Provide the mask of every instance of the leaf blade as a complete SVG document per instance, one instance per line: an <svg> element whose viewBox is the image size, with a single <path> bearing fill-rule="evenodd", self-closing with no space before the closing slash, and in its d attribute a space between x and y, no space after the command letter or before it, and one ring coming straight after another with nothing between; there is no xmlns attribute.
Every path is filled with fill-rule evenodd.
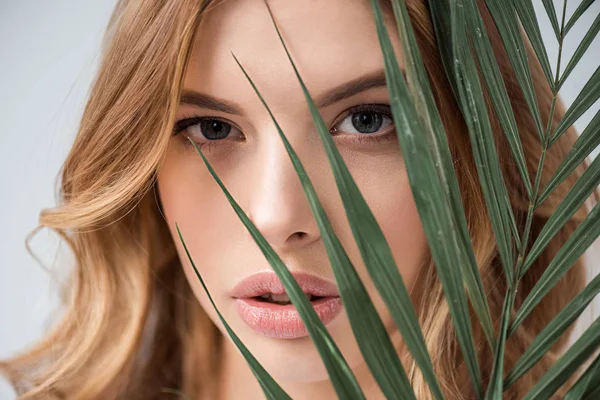
<svg viewBox="0 0 600 400"><path fill-rule="evenodd" d="M600 234L600 203L597 203L592 210L579 225L563 245L530 292L522 304L516 315L511 328L512 333L529 314L533 309L569 269L572 265L586 250Z"/></svg>
<svg viewBox="0 0 600 400"><path fill-rule="evenodd" d="M592 363L588 367L585 372L575 383L569 390L566 394L563 400L578 400L582 399L590 387L590 385L594 379L597 379L597 377L600 373L600 355L598 355Z"/></svg>
<svg viewBox="0 0 600 400"><path fill-rule="evenodd" d="M557 40L560 41L561 34L556 11L552 0L542 0L544 6Z"/></svg>
<svg viewBox="0 0 600 400"><path fill-rule="evenodd" d="M523 40L520 33L517 17L514 10L509 3L503 0L485 0L486 4L501 37L507 54L534 121L540 142L544 143L544 131L542 123L535 90L527 58L527 54Z"/></svg>
<svg viewBox="0 0 600 400"><path fill-rule="evenodd" d="M567 34L577 21L583 14L593 3L596 0L583 0L579 5L567 23L565 27L565 35Z"/></svg>
<svg viewBox="0 0 600 400"><path fill-rule="evenodd" d="M201 156L207 168L227 198L237 214L265 256L282 283L292 303L299 313L310 336L319 352L336 390L339 394L351 398L364 399L364 396L350 368L309 301L294 278L280 258L260 232L233 198L194 141L190 139L197 151Z"/></svg>
<svg viewBox="0 0 600 400"><path fill-rule="evenodd" d="M502 318L501 325L499 329L499 339L496 347L490 381L486 395L486 400L502 400L503 386L504 357L505 351L505 344L507 336L507 328L510 322L510 312L514 304L515 292L509 288L505 297L501 318Z"/></svg>
<svg viewBox="0 0 600 400"><path fill-rule="evenodd" d="M527 349L521 356L507 376L504 382L505 389L510 386L530 369L551 347L560 337L575 321L600 292L600 275L598 275L557 314L552 320L536 337Z"/></svg>
<svg viewBox="0 0 600 400"><path fill-rule="evenodd" d="M511 228L511 221L514 217L493 137L493 133L483 95L483 90L480 84L474 60L469 51L469 45L465 33L463 0L451 0L451 8L454 58L455 62L455 78L458 84L459 94L459 104L466 121L475 159L479 178L491 223L497 242L508 285L512 287L514 283L513 249L510 236Z"/></svg>
<svg viewBox="0 0 600 400"><path fill-rule="evenodd" d="M575 372L582 362L588 358L590 353L594 352L600 344L600 316L594 322L583 334L565 353L546 373L527 394L523 400L529 400L543 398L550 398L559 387Z"/></svg>
<svg viewBox="0 0 600 400"><path fill-rule="evenodd" d="M177 231L187 256L197 276L217 314L234 343L238 348L248 363L253 373L257 379L267 399L272 400L292 400L271 377L262 366L254 357L230 327L221 314L216 305L196 266L186 245L178 225L176 224Z"/></svg>
<svg viewBox="0 0 600 400"><path fill-rule="evenodd" d="M467 25L470 31L470 36L473 41L477 53L480 66L495 110L508 142L516 164L530 199L533 196L531 182L520 137L508 94L490 42L478 8L474 2L470 0L469 5L465 10L467 18Z"/></svg>
<svg viewBox="0 0 600 400"><path fill-rule="evenodd" d="M595 150L600 143L600 109L583 131L565 158L561 163L538 197L537 204L541 205L549 196L575 169L583 161Z"/></svg>
<svg viewBox="0 0 600 400"><path fill-rule="evenodd" d="M451 214L450 211L440 212L448 207L448 203L444 201L444 192L437 177L436 168L428 143L422 135L418 115L411 101L408 89L400 74L396 72L399 68L391 47L389 43L381 49L387 51L389 56L384 57L384 61L394 120L400 127L397 131L402 149L411 149L411 151L402 151L417 206L436 266L449 306L451 316L455 325L460 346L478 398L481 394L481 378L475 353L469 315L467 311L466 295L464 292L461 268L452 268L457 253L451 248L457 244L441 239L445 233L451 238L456 238L451 228L452 224L448 219ZM442 16L433 9L441 3L429 2L435 19ZM381 41L386 39L387 35L382 28L378 32Z"/></svg>
<svg viewBox="0 0 600 400"><path fill-rule="evenodd" d="M367 363L384 394L389 397L414 398L414 393L407 376L385 329L364 287L363 298L348 296L344 300L349 302L348 313L359 346ZM350 195L341 197L346 208L348 199L359 203L363 199L343 160L337 151L323 120L299 73L283 39L270 9L267 4L271 19L284 49L302 89L312 117L329 159L340 192ZM395 264L391 258L392 264L379 264L385 268L385 274L380 275L373 273L372 265L365 260L369 272L382 296L392 295L394 300L385 304L399 306L405 317L414 311L401 277ZM361 282L357 275L347 273L354 271L348 259L344 268L333 268L337 279L346 279L351 278L356 281L356 285ZM382 234L375 238L379 240L377 251L384 251L389 248ZM374 218L361 227L376 233L376 223ZM361 238L354 235L363 256L365 243L361 243ZM347 211L351 228L355 233L356 222ZM365 202L361 211L367 215L371 213ZM340 252L341 244L337 246L331 246L333 251ZM366 246L375 246L371 238ZM390 282L395 282L397 286L390 286ZM404 296L398 301L398 293ZM282 136L287 149L287 140ZM416 322L416 312L412 316ZM369 323L364 322L370 318Z"/></svg>
<svg viewBox="0 0 600 400"><path fill-rule="evenodd" d="M560 89L575 67L579 62L600 30L600 13L594 21L592 25L578 46L573 55L569 61L559 80L558 85L558 91Z"/></svg>
<svg viewBox="0 0 600 400"><path fill-rule="evenodd" d="M571 105L556 128L550 140L549 144L551 145L556 142L561 135L578 120L581 115L591 107L600 97L600 67L598 67L583 88Z"/></svg>
<svg viewBox="0 0 600 400"><path fill-rule="evenodd" d="M357 311L352 315L376 315L376 311L363 286L359 293L351 292L353 285L357 285L359 279L347 255L338 239L333 232L331 225L304 168L295 152L288 141L271 111L251 79L239 62L236 60L246 75L261 100L266 107L282 139L294 166L298 171L304 189L320 229L322 235L326 244L327 251L330 258L336 279L339 284L341 296L344 302L350 308ZM364 336L364 331L357 322L359 320L351 315L349 310L348 314L354 331L361 330L358 334L357 339ZM380 319L379 322L373 322L374 326L381 328L382 326ZM348 300L353 295L359 298L354 301ZM359 303L363 303L364 311L360 311ZM380 338L381 333L373 335L376 338ZM366 321L366 325L370 325L372 321ZM386 345L387 350L390 350L389 345ZM348 273L351 268L354 272ZM344 269L349 270L344 273Z"/></svg>
<svg viewBox="0 0 600 400"><path fill-rule="evenodd" d="M417 108L421 111L423 124L427 127L421 131L432 145L431 153L441 183L450 207L449 211L452 224L452 229L458 232L458 253L453 257L461 262L464 280L472 304L491 347L495 346L494 332L491 317L480 274L470 238L458 182L449 148L448 140L432 93L426 70L419 52L404 0L393 2L394 13L402 42L402 47L407 73L407 78L413 87L413 98L421 105Z"/></svg>
<svg viewBox="0 0 600 400"><path fill-rule="evenodd" d="M584 203L585 201L600 183L600 158L596 158L583 173L557 207L540 232L530 250L523 264L519 278L523 277L533 263L564 225Z"/></svg>
<svg viewBox="0 0 600 400"><path fill-rule="evenodd" d="M523 27L530 41L539 61L550 88L554 91L554 79L545 46L542 37L539 25L532 2L531 0L513 0L513 4L516 9Z"/></svg>

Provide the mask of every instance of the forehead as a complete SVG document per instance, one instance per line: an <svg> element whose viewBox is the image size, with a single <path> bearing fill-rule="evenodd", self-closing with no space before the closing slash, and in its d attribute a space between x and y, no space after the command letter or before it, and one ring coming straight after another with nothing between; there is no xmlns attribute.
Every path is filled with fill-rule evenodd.
<svg viewBox="0 0 600 400"><path fill-rule="evenodd" d="M232 55L236 56L264 95L279 103L292 99L291 93L299 93L297 80L277 35L265 4L262 0L226 0L209 7L199 26L184 84L185 88L196 89L222 97L243 96L240 92L247 91L254 95L243 74ZM372 11L369 0L277 0L268 2L287 46L302 77L311 91L317 95L321 87L329 87L346 80L350 80L384 68ZM389 16L385 19L400 62L399 45L393 22Z"/></svg>

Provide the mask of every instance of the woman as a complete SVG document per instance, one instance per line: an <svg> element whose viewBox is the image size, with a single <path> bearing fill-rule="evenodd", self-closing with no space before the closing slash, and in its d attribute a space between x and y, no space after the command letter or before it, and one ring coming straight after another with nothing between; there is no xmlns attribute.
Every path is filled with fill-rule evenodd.
<svg viewBox="0 0 600 400"><path fill-rule="evenodd" d="M263 3L252 0L207 1L193 0L119 0L106 35L102 62L75 141L62 170L61 205L41 213L40 225L55 230L72 247L76 260L64 316L45 340L25 354L0 364L24 398L109 399L142 399L175 398L163 388L179 389L194 399L263 399L259 385L225 331L193 271L176 233L177 223L219 310L251 352L294 399L335 399L335 394L316 350L302 324L298 324L264 257L188 140L195 140L231 193L294 274L315 305L368 398L382 398L355 344L315 221L288 156L270 118L231 55L236 55L257 85L306 168L337 233L366 286L404 362L418 399L430 398L426 383L403 347L399 333L366 272L352 235L325 155L298 84ZM387 238L399 269L413 296L430 354L444 392L449 399L474 398L413 198L391 116L381 54L369 1L330 0L326 2L269 2L299 70L317 103L341 153ZM479 185L466 128L445 77L426 3L416 0L407 4L452 149L473 244L495 322L501 311L505 281ZM583 265L578 262L506 344L509 368L538 332L581 289L584 282ZM541 151L535 128L489 15L484 15L512 103L532 177ZM528 206L525 190L497 122L493 120L501 159L521 230ZM517 307L584 214L583 210L567 224L526 275L518 293ZM531 242L581 171L577 171L536 212L532 227ZM577 137L571 129L547 153L543 178L547 181ZM507 398L521 398L552 361L552 352L506 392ZM548 120L551 95L538 64L531 62L543 121ZM490 376L492 355L477 322L474 326L483 378ZM394 46L400 55L400 42L389 4L383 1ZM292 321L268 321L286 314ZM560 106L554 117L555 124L564 112Z"/></svg>

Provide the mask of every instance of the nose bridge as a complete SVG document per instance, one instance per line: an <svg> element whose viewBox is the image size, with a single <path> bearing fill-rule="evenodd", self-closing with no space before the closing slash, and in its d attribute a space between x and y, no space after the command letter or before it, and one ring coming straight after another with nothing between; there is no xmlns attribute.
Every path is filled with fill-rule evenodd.
<svg viewBox="0 0 600 400"><path fill-rule="evenodd" d="M274 126L270 126L260 136L256 157L257 161L253 175L256 179L250 199L249 210L249 217L260 231L265 238L275 249L284 250L309 244L319 238L318 228L300 181L291 160L279 135ZM300 154L306 154L307 146L301 134L296 141L287 133L286 136L299 157L306 163L311 161Z"/></svg>

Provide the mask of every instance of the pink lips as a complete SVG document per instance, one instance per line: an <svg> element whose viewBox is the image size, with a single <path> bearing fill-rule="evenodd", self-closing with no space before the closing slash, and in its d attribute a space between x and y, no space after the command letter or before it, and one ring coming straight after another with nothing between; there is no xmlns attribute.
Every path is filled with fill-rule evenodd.
<svg viewBox="0 0 600 400"><path fill-rule="evenodd" d="M266 271L252 275L238 283L232 290L231 295L235 300L235 308L242 319L255 331L269 337L283 339L290 339L308 336L308 332L298 312L292 304L282 305L260 300L255 298L264 294L282 294L286 293L282 283L273 271ZM328 323L340 313L343 306L336 285L313 275L302 273L292 273L303 292L321 298L310 301L315 311L324 324Z"/></svg>

